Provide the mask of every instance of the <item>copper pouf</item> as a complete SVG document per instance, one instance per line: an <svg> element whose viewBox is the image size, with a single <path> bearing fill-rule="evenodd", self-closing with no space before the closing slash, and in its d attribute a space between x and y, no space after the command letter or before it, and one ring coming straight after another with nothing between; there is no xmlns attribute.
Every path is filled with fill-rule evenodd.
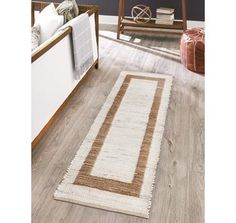
<svg viewBox="0 0 236 223"><path fill-rule="evenodd" d="M203 28L192 28L194 29L186 30L183 34L181 39L180 48L181 62L190 70L197 73L202 73L203 75L205 71L204 67L205 61L204 57L205 53L205 33Z"/></svg>

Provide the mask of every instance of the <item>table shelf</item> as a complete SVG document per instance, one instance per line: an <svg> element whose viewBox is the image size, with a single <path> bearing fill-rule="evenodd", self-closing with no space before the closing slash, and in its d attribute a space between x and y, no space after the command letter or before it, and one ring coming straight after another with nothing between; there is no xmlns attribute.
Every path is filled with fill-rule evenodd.
<svg viewBox="0 0 236 223"><path fill-rule="evenodd" d="M121 21L121 25L126 26L138 27L149 28L159 28L170 29L174 29L183 30L183 21L179 21L175 20L173 24L173 25L160 24L156 24L155 22L156 20L154 18L152 19L147 23L136 23L133 19L132 17L124 17Z"/></svg>
<svg viewBox="0 0 236 223"><path fill-rule="evenodd" d="M152 18L149 22L145 23L137 23L132 19L134 18L130 17L124 15L125 9L125 0L119 0L119 6L117 35L117 39L121 38L120 37L120 33L129 32L141 32L158 33L179 34L183 33L179 31L183 31L187 29L186 8L186 0L181 0L182 4L182 20L175 20L173 24L172 25L164 24L157 24L155 23L156 19ZM164 30L170 30L168 31L162 31Z"/></svg>

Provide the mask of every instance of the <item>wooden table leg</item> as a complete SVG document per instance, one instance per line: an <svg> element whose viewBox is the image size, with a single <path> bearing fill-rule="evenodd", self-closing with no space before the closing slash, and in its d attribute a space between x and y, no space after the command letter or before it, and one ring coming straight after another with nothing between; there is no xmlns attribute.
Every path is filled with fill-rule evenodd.
<svg viewBox="0 0 236 223"><path fill-rule="evenodd" d="M121 38L120 37L120 33L121 29L119 28L121 28L121 24L122 10L122 6L123 8L122 3L123 5L123 0L119 0L119 5L118 18L117 33L117 39Z"/></svg>
<svg viewBox="0 0 236 223"><path fill-rule="evenodd" d="M123 21L125 14L125 0L122 0L122 7L121 18ZM124 30L124 26L125 25L121 24L121 29L122 27L121 31L122 35L124 33L123 28Z"/></svg>
<svg viewBox="0 0 236 223"><path fill-rule="evenodd" d="M182 13L183 27L184 32L187 28L187 22L186 7L186 0L182 0Z"/></svg>

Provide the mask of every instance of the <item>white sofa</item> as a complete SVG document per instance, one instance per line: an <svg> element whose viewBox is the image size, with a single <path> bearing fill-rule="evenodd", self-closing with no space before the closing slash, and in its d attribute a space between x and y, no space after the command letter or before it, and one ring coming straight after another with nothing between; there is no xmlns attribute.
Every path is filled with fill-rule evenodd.
<svg viewBox="0 0 236 223"><path fill-rule="evenodd" d="M31 80L32 92L31 96L32 104L32 146L35 146L51 125L64 106L66 101L83 77L88 73L91 68L98 66L98 53L97 49L98 45L97 41L98 39L98 34L96 25L98 25L98 16L91 10L90 20L93 39L94 63L79 79L73 78L76 76L74 68L71 35L71 29L69 28L61 33L55 35L45 42L32 52L32 75Z"/></svg>

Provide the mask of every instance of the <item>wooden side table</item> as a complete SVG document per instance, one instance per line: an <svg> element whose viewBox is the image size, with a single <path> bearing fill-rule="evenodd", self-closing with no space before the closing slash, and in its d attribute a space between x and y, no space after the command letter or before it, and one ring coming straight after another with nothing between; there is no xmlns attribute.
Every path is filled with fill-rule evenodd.
<svg viewBox="0 0 236 223"><path fill-rule="evenodd" d="M129 32L136 32L161 33L178 34L182 34L182 32L178 32L183 29L183 31L187 29L186 6L186 0L181 0L182 6L182 21L174 21L174 24L172 25L159 24L155 24L155 19L153 18L147 23L143 24L134 22L132 17L129 17L125 16L125 0L119 0L118 22L117 33L117 39L121 38L120 37L120 34L126 31ZM171 32L167 32L160 29L168 29L172 30ZM160 30L156 30L154 29L158 29Z"/></svg>

